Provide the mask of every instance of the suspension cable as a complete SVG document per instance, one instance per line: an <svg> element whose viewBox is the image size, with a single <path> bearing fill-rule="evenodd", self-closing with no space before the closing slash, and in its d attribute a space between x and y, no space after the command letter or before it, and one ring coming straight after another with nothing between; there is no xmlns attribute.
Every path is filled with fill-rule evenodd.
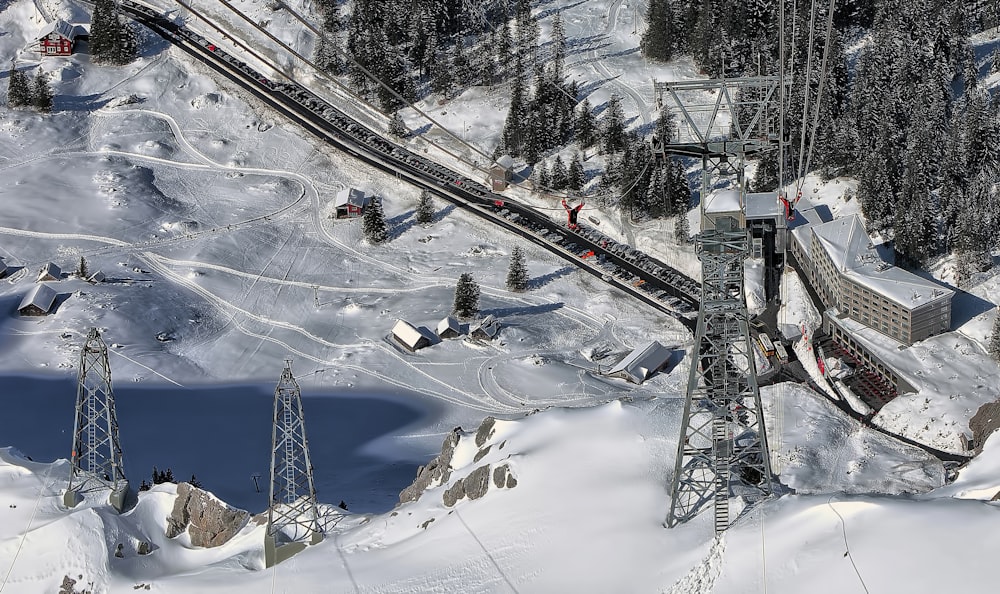
<svg viewBox="0 0 1000 594"><path fill-rule="evenodd" d="M797 172L798 180L798 185L797 189L801 191L802 180L804 173L803 169L805 153L805 130L808 123L810 92L812 61L815 27L816 5L816 0L811 0L810 5L810 15L809 32L807 46L807 59L804 79L803 82L803 103L800 134L800 141Z"/></svg>
<svg viewBox="0 0 1000 594"><path fill-rule="evenodd" d="M820 79L814 109L812 127L810 134L810 141L805 164L805 171L809 170L817 133L820 113L824 91L825 82L828 75L827 70L827 65L831 41L833 34L833 20L835 8L835 0L830 0L829 11L827 19L826 36L820 70Z"/></svg>

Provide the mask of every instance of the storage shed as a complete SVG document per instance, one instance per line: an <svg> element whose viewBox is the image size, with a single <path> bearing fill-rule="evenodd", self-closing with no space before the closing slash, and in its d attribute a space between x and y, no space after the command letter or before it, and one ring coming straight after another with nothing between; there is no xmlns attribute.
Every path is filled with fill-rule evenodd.
<svg viewBox="0 0 1000 594"><path fill-rule="evenodd" d="M503 155L497 159L490 169L490 174L492 185L492 190L496 192L505 190L512 180L514 161L509 155Z"/></svg>
<svg viewBox="0 0 1000 594"><path fill-rule="evenodd" d="M55 301L56 295L56 291L48 285L42 283L36 285L24 298L18 308L18 313L23 316L40 316L47 315L50 311Z"/></svg>
<svg viewBox="0 0 1000 594"><path fill-rule="evenodd" d="M461 326L458 320L451 316L447 316L438 323L436 330L438 337L442 339L457 337L461 335Z"/></svg>
<svg viewBox="0 0 1000 594"><path fill-rule="evenodd" d="M53 263L49 262L41 269L35 282L54 281L62 280L62 272L60 268Z"/></svg>
<svg viewBox="0 0 1000 594"><path fill-rule="evenodd" d="M635 349L620 362L609 370L605 375L621 378L635 384L641 384L655 373L665 367L669 361L671 354L670 349L653 340L642 346Z"/></svg>
<svg viewBox="0 0 1000 594"><path fill-rule="evenodd" d="M470 332L470 336L474 338L489 340L493 340L499 335L500 327L500 321L492 315L489 315L479 322Z"/></svg>
<svg viewBox="0 0 1000 594"><path fill-rule="evenodd" d="M430 339L414 326L403 320L397 320L392 329L392 334L393 338L409 351L413 352L430 345Z"/></svg>

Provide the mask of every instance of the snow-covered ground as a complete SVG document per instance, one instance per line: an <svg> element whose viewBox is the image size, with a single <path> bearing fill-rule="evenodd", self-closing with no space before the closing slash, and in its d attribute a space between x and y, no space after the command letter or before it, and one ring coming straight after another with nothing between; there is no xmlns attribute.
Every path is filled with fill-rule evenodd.
<svg viewBox="0 0 1000 594"><path fill-rule="evenodd" d="M988 568L1000 545L988 526L996 506L986 501L999 489L996 437L953 485L945 486L939 461L857 424L801 385L781 384L762 390L775 470L792 493L761 506L719 541L713 541L710 512L672 531L663 528L689 363L688 330L531 245L440 203L433 225L414 223L418 191L318 144L151 36L139 60L123 68L93 68L85 56L41 59L57 93L54 114L0 110L0 253L11 274L0 283L0 446L0 504L0 592L56 592L67 576L92 592L164 591L413 592L744 592L947 591L959 585L986 591L994 580ZM267 504L251 485L254 474L267 481L271 390L287 357L302 388L321 502L347 501L352 511L317 545L271 570L263 570L263 529L252 522L221 548L195 548L186 534L168 540L164 532L177 489L166 483L140 495L137 507L119 516L96 497L70 511L63 507L76 363L83 337L92 325L102 329L111 353L127 472L135 485L156 465L184 478L194 473L207 489L258 514ZM598 106L617 91L635 127L652 121L653 80L695 76L690 63L645 65L637 49L645 2L587 0L560 6L574 52L568 66ZM923 346L911 366L928 373L951 347L962 381L926 380L919 398L934 396L933 411L903 407L898 422L957 423L959 410L996 388L995 365L977 356L993 314L978 312L961 326L961 335ZM394 344L388 332L398 318L432 329L451 309L456 278L469 271L482 287L481 313L497 315L504 325L498 341L451 339L411 354ZM448 103L423 105L452 131L489 153L502 126L505 90L471 89ZM670 221L638 225L593 209L602 229L698 277L692 246L676 246ZM637 387L587 371L651 339L686 352L680 364ZM463 431L448 480L392 510L397 495L457 425L473 430L487 414L501 419L482 445ZM330 219L334 194L352 186L384 196L392 240L378 247L363 242L359 222ZM70 276L51 284L61 294L53 316L21 318L14 311L46 261L73 272L81 256L109 279L95 286ZM0 8L0 59L16 56L41 24L30 1L16 0ZM517 482L447 507L443 493L484 465L507 468ZM250 0L239 5L305 54L313 46L296 22ZM857 211L857 202L839 200L849 180L809 181L805 191L839 215ZM528 293L510 293L503 287L509 255L515 244L525 251L532 283ZM819 319L801 290L790 289L780 321L811 327ZM474 164L475 154L432 128L411 143L445 160L440 144ZM52 12L78 22L86 11L63 0L40 0ZM969 310L997 293L992 280L983 281ZM386 121L364 105L344 105L376 126ZM515 188L510 193L545 207L548 200ZM211 14L222 14L220 4L194 3ZM138 542L152 543L151 555L137 556ZM40 63L22 53L21 68ZM298 64L303 81L319 82Z"/></svg>

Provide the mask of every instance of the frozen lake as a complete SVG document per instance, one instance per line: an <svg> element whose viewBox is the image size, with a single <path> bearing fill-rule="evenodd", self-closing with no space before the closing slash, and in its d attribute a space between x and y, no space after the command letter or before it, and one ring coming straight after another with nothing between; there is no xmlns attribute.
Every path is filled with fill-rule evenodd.
<svg viewBox="0 0 1000 594"><path fill-rule="evenodd" d="M266 509L269 474L273 385L207 385L194 388L160 387L115 387L114 392L126 473L134 489L150 476L154 465L161 470L171 468L177 481L188 480L193 473L205 488L229 503L256 513ZM386 512L396 503L398 493L414 479L417 465L427 462L388 440L376 441L420 420L428 414L426 408L402 398L354 391L350 393L304 391L302 400L319 501L335 504L344 499L352 512ZM1 377L0 445L11 445L38 462L70 457L76 379ZM259 475L260 493L255 487L253 475Z"/></svg>

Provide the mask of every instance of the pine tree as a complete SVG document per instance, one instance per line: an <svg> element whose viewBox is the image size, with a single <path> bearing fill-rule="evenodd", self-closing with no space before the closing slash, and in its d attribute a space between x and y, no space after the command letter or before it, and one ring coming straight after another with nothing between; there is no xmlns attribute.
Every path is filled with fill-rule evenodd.
<svg viewBox="0 0 1000 594"><path fill-rule="evenodd" d="M7 98L8 106L12 108L28 105L32 103L30 90L27 77L25 73L17 69L14 61L12 59L8 82L8 96Z"/></svg>
<svg viewBox="0 0 1000 594"><path fill-rule="evenodd" d="M506 282L508 290L516 292L522 292L528 289L528 276L523 253L519 247L515 246L511 252L511 257Z"/></svg>
<svg viewBox="0 0 1000 594"><path fill-rule="evenodd" d="M419 202L416 211L416 219L418 223L425 225L432 223L434 218L435 212L430 193L425 190L421 193Z"/></svg>
<svg viewBox="0 0 1000 594"><path fill-rule="evenodd" d="M171 483L175 482L175 480L171 469L168 466L168 468L163 476L164 480L164 482L171 482Z"/></svg>
<svg viewBox="0 0 1000 594"><path fill-rule="evenodd" d="M399 112L397 111L392 114L389 123L388 130L391 135L399 139L405 138L408 134L407 128Z"/></svg>
<svg viewBox="0 0 1000 594"><path fill-rule="evenodd" d="M384 242L388 239L388 230L380 197L374 196L370 201L363 214L363 232L366 239L371 243L376 244Z"/></svg>
<svg viewBox="0 0 1000 594"><path fill-rule="evenodd" d="M540 190L544 190L551 189L552 183L550 174L547 165L543 162L536 165L535 171L537 178L537 184Z"/></svg>
<svg viewBox="0 0 1000 594"><path fill-rule="evenodd" d="M992 332L989 343L988 350L990 354L995 360L1000 361L1000 311L998 311L994 321Z"/></svg>
<svg viewBox="0 0 1000 594"><path fill-rule="evenodd" d="M202 488L202 484L198 480L194 474L192 474L190 479L188 482L191 487L198 488Z"/></svg>
<svg viewBox="0 0 1000 594"><path fill-rule="evenodd" d="M594 115L591 110L591 106L588 99L584 99L578 108L574 124L576 138L581 147L585 149L593 146L596 140L596 124Z"/></svg>
<svg viewBox="0 0 1000 594"><path fill-rule="evenodd" d="M686 208L677 214L675 221L675 240L679 243L684 244L690 242L690 229L688 219L688 213Z"/></svg>
<svg viewBox="0 0 1000 594"><path fill-rule="evenodd" d="M81 256L79 261L78 268L76 274L79 278L83 278L86 279L89 275L89 271L87 262L85 257Z"/></svg>
<svg viewBox="0 0 1000 594"><path fill-rule="evenodd" d="M551 185L552 189L559 191L566 189L568 182L568 172L564 163L559 155L557 155L553 163Z"/></svg>
<svg viewBox="0 0 1000 594"><path fill-rule="evenodd" d="M665 62L671 60L673 53L673 41L676 35L672 10L672 4L667 0L650 0L646 16L647 28L642 38L641 47L643 56L652 60Z"/></svg>
<svg viewBox="0 0 1000 594"><path fill-rule="evenodd" d="M454 305L454 313L461 318L468 318L477 314L479 310L479 302L480 290L478 285L474 280L471 274L467 273L462 273L459 278L456 287Z"/></svg>
<svg viewBox="0 0 1000 594"><path fill-rule="evenodd" d="M621 104L621 97L613 93L607 105L607 109L603 118L603 131L604 149L606 153L613 153L618 152L624 149L626 145L626 139L624 117L624 113Z"/></svg>
<svg viewBox="0 0 1000 594"><path fill-rule="evenodd" d="M586 181L585 177L585 173L579 153L574 153L569 167L567 183L567 188L573 192L581 192Z"/></svg>
<svg viewBox="0 0 1000 594"><path fill-rule="evenodd" d="M93 14L89 44L90 51L95 63L113 65L121 65L128 64L136 58L138 49L137 34L130 22L125 21L119 13L118 4L113 0L96 0Z"/></svg>
<svg viewBox="0 0 1000 594"><path fill-rule="evenodd" d="M51 112L53 104L53 94L49 85L48 76L39 68L34 79L33 100L32 102L35 108L42 112L46 113Z"/></svg>

